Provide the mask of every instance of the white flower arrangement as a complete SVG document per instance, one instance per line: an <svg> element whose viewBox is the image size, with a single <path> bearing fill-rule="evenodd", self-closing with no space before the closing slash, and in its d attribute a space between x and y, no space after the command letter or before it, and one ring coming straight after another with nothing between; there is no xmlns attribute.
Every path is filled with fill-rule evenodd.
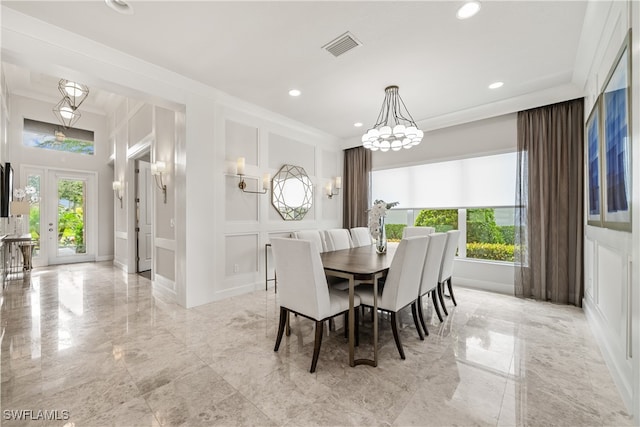
<svg viewBox="0 0 640 427"><path fill-rule="evenodd" d="M371 234L374 239L378 239L381 234L381 218L386 217L387 210L392 208L399 204L398 202L387 203L382 200L376 200L373 205L369 212L369 221L368 225Z"/></svg>
<svg viewBox="0 0 640 427"><path fill-rule="evenodd" d="M28 203L34 203L38 202L38 196L36 193L36 188L32 186L27 186L23 189L19 188L14 189L13 196L16 201L24 201L28 197Z"/></svg>

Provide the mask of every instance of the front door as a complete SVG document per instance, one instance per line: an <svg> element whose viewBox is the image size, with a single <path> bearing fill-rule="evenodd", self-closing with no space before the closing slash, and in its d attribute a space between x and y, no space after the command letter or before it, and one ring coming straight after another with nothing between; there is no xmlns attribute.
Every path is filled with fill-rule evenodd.
<svg viewBox="0 0 640 427"><path fill-rule="evenodd" d="M95 261L96 234L95 211L97 206L95 185L96 177L95 173L88 173L57 170L49 170L48 175L48 191L42 197L42 201L47 204L46 221L47 255L49 264L56 264L91 261Z"/></svg>

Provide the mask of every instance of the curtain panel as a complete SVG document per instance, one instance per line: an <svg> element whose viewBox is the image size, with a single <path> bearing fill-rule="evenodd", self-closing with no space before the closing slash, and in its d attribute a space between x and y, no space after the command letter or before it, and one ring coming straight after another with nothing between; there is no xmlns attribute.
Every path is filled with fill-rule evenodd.
<svg viewBox="0 0 640 427"><path fill-rule="evenodd" d="M344 151L343 196L343 228L351 228L368 226L368 211L370 204L370 185L372 158L371 151L362 147L356 147Z"/></svg>
<svg viewBox="0 0 640 427"><path fill-rule="evenodd" d="M583 192L584 114L583 98L519 112L517 119L518 166L516 190L516 261L515 286L516 296L573 305L581 306L584 291L583 276L583 256L584 196Z"/></svg>

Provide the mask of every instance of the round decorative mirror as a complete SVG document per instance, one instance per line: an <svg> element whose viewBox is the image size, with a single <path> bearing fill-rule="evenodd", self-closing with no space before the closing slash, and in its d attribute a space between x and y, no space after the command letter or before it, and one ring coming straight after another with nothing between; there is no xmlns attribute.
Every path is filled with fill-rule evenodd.
<svg viewBox="0 0 640 427"><path fill-rule="evenodd" d="M313 200L313 185L305 171L302 167L290 165L284 165L272 179L272 204L280 214L284 220L301 220L311 208Z"/></svg>

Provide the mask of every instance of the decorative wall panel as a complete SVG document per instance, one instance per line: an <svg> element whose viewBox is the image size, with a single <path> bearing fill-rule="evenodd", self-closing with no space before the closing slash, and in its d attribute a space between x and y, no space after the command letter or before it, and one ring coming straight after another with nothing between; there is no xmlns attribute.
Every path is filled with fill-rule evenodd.
<svg viewBox="0 0 640 427"><path fill-rule="evenodd" d="M625 313L626 300L623 300L624 294L624 286L626 283L626 263L623 256L605 246L600 245L598 248L598 284L597 288L598 296L598 306L604 316L612 329L624 336L624 333L620 331L624 326L623 317Z"/></svg>
<svg viewBox="0 0 640 427"><path fill-rule="evenodd" d="M593 299L595 298L595 292L596 268L597 267L595 261L596 257L595 252L595 244L591 239L585 238L584 243L585 264L584 271L585 275L584 279L585 287L585 294L588 298Z"/></svg>
<svg viewBox="0 0 640 427"><path fill-rule="evenodd" d="M323 179L331 179L337 176L343 176L343 171L339 167L338 158L339 154L334 151L330 151L321 149L320 154L322 164L321 169L321 175Z"/></svg>
<svg viewBox="0 0 640 427"><path fill-rule="evenodd" d="M230 120L225 120L225 145L226 159L229 161L236 161L238 157L244 157L247 165L258 165L258 130L256 127L243 124Z"/></svg>
<svg viewBox="0 0 640 427"><path fill-rule="evenodd" d="M229 277L240 274L253 273L258 272L258 234L239 234L237 235L229 235L225 236L225 276ZM261 254L263 248L259 248Z"/></svg>
<svg viewBox="0 0 640 427"><path fill-rule="evenodd" d="M226 175L225 178L225 221L258 221L258 202L261 201L268 203L267 195L260 195L242 192L238 187L239 177ZM261 180L255 177L245 177L245 181L247 185L247 190L256 191L261 184Z"/></svg>
<svg viewBox="0 0 640 427"><path fill-rule="evenodd" d="M315 163L315 151L314 146L305 144L295 140L273 133L268 133L269 140L268 144L269 152L268 156L269 160L268 167L274 169L278 169L284 164L289 164L299 166L305 169L306 173L310 176L316 176Z"/></svg>
<svg viewBox="0 0 640 427"><path fill-rule="evenodd" d="M163 276L165 278L171 280L175 280L175 255L174 251L170 250L164 248L156 247L156 273Z"/></svg>

